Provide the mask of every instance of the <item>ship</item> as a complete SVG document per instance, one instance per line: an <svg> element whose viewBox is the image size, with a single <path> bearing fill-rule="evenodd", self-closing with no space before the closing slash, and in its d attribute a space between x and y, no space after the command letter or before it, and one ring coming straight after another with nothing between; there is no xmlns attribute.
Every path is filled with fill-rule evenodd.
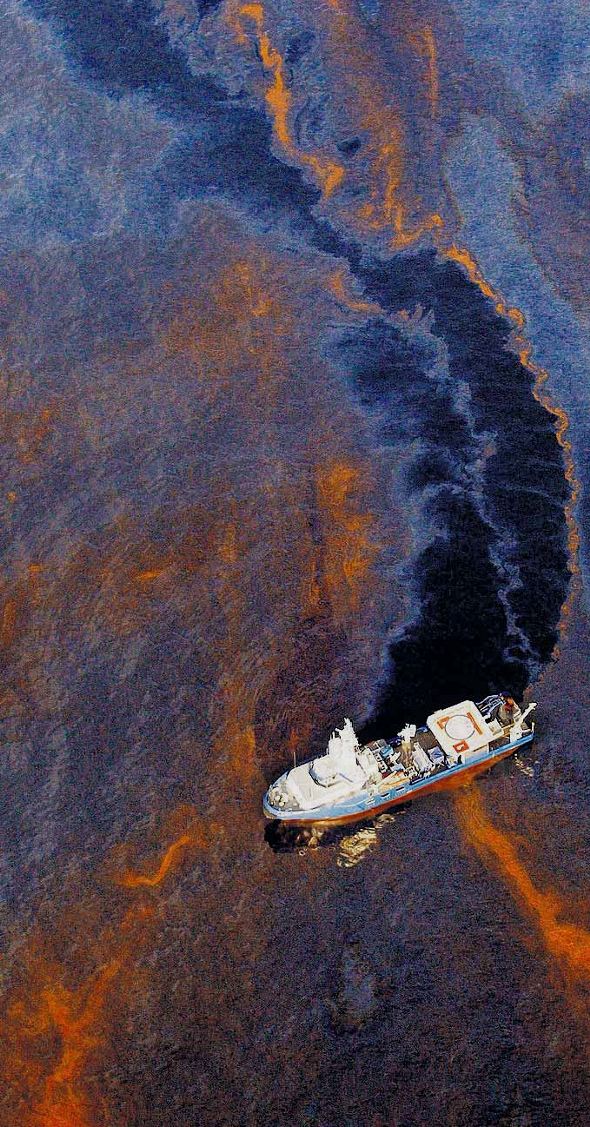
<svg viewBox="0 0 590 1127"><path fill-rule="evenodd" d="M529 717L537 705L533 702L523 709L508 693L493 693L478 703L468 700L433 712L422 727L407 723L394 737L359 744L351 719L345 719L343 727L332 732L326 754L287 769L269 788L262 801L265 817L299 825L307 823L342 824L364 820L437 789L444 789L483 771L532 742L536 727Z"/></svg>

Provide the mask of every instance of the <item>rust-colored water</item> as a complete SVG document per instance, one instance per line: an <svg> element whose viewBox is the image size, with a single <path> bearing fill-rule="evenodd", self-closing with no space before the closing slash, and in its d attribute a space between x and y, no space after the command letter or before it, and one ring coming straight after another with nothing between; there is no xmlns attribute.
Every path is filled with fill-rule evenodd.
<svg viewBox="0 0 590 1127"><path fill-rule="evenodd" d="M125 10L125 45L107 40L118 9L82 42L78 16L61 7L38 41L36 5L18 25L37 61L30 98L60 60L46 104L76 117L56 166L77 173L73 141L99 106L79 200L19 209L40 224L62 212L73 226L38 243L30 230L3 259L2 322L3 573L0 587L3 999L0 1027L1 1127L143 1127L293 1123L534 1127L585 1123L589 1104L588 707L588 633L583 604L581 487L571 419L559 402L558 381L534 360L524 315L491 285L462 239L441 169L442 131L459 128L452 16L427 5L229 3L195 6L157 1L132 41L136 5ZM464 685L542 670L538 740L522 762L508 762L464 792L441 793L367 826L269 847L260 807L265 786L295 758L316 754L344 711L366 722L401 675L394 656L422 623L428 679L439 687L465 645ZM542 455L521 516L521 558L549 560L534 590L507 582L506 531L487 494L499 436L519 433L503 403L488 429L477 426L477 407L490 391L465 370L451 378L448 354L471 356L485 338L490 381L510 379L522 390L522 428L533 427ZM507 587L545 621L547 642L515 638L506 626ZM410 655L403 670L409 720L420 671ZM74 219L90 197L99 219L86 237ZM30 176L6 176L9 203ZM464 593L478 597L466 623L459 604ZM137 177L123 200L113 198L127 175ZM122 50L125 77L108 71ZM466 499L459 519L447 499ZM489 533L486 569L478 549ZM420 586L424 562L434 585Z"/></svg>

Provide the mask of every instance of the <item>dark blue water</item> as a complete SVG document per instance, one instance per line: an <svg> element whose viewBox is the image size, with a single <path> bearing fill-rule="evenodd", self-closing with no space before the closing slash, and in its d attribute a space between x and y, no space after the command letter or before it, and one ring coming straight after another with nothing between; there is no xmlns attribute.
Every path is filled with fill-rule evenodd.
<svg viewBox="0 0 590 1127"><path fill-rule="evenodd" d="M579 978L569 979L507 875L474 853L448 796L434 796L359 833L324 835L321 850L266 833L259 802L267 784L298 751L317 752L353 698L367 713L362 736L387 734L451 701L507 688L518 696L545 669L538 742L521 763L504 764L480 785L491 816L513 842L535 888L557 891L561 917L587 929L587 698L576 696L586 665L583 619L572 656L550 663L570 578L566 549L568 485L552 419L535 398L531 373L510 348L511 326L458 266L421 244L400 255L371 233L361 239L353 218L373 182L367 138L331 125L336 65L315 74L322 38L306 5L265 14L270 36L284 48L284 82L293 85L293 147L341 156L347 175L342 198L329 201L275 137L265 98L272 78L251 35L248 50L233 40L222 6L29 0L26 21L11 23L9 86L29 110L12 110L1 153L7 163L0 321L6 371L1 453L6 496L2 503L2 910L12 991L0 1039L8 1046L0 1094L1 1127L65 1122L70 1127L282 1126L345 1127L556 1127L588 1120L588 1042ZM380 549L355 603L338 562L356 506ZM362 4L369 43L389 14L419 30L430 19L444 58L444 12ZM412 124L409 79L377 74L374 86L403 103L411 150L420 148L423 107ZM339 463L358 471L359 491L330 510L320 484ZM360 314L330 299L326 279L338 269L376 309ZM121 873L156 874L170 844L185 840L159 880L124 884ZM118 959L122 966L93 1010L96 981ZM459 104L446 88L451 130L458 128ZM373 567L391 575L390 589L373 584ZM422 157L437 185L434 143ZM478 86L469 66L468 103Z"/></svg>

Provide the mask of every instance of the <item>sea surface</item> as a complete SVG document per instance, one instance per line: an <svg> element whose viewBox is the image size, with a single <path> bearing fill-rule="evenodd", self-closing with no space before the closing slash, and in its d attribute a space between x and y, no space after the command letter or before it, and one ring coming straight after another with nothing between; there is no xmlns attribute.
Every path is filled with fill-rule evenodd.
<svg viewBox="0 0 590 1127"><path fill-rule="evenodd" d="M584 1127L590 1105L590 780L589 479L590 20L582 2L536 0L517 7L480 0L313 0L237 3L232 0L10 0L0 24L0 460L0 928L0 1127L484 1127ZM288 763L323 752L330 730L350 715L362 736L390 735L447 703L504 689L537 704L537 738L530 748L476 781L347 830L286 832L262 818L261 794Z"/></svg>

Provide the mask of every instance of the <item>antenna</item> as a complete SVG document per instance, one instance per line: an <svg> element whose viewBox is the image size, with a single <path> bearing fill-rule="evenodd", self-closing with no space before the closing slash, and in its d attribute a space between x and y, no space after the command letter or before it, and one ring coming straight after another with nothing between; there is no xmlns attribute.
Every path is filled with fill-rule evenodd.
<svg viewBox="0 0 590 1127"><path fill-rule="evenodd" d="M297 734L295 729L291 728L288 742L292 750L293 762L294 769L297 765L296 751L297 745Z"/></svg>

